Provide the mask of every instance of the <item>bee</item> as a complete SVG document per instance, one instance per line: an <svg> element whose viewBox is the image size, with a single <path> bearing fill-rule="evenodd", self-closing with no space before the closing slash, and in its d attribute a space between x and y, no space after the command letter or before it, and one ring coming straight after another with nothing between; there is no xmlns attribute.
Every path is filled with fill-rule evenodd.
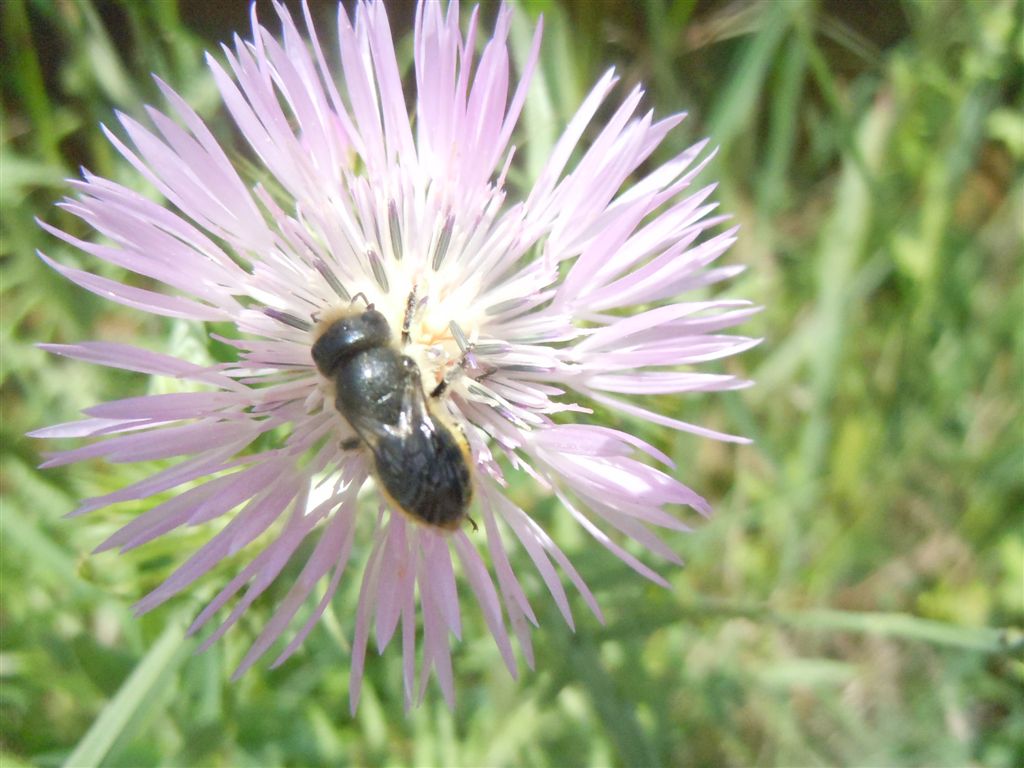
<svg viewBox="0 0 1024 768"><path fill-rule="evenodd" d="M449 531L457 530L466 518L477 529L467 511L472 498L471 457L464 434L437 411L439 400L451 379L447 376L427 395L418 364L394 346L391 328L384 315L368 302L365 310L349 312L318 324L311 357L320 373L334 385L335 407L355 431L357 438L342 445L346 448L365 447L372 455L377 483L392 506L417 523ZM402 331L402 343L409 342L409 329L415 305L415 294L409 296ZM457 368L465 364L465 350Z"/></svg>

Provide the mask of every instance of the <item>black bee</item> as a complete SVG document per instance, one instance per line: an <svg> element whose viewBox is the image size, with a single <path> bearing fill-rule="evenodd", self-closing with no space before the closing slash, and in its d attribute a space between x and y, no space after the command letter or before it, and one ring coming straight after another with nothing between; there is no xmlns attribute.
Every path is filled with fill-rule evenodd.
<svg viewBox="0 0 1024 768"><path fill-rule="evenodd" d="M471 459L465 436L436 412L434 402L447 389L447 378L426 395L417 363L394 347L387 319L370 304L365 309L320 323L311 355L320 373L335 385L335 407L359 436L351 447L362 444L372 452L376 480L391 505L418 523L449 530L458 528L468 518L467 511L472 498ZM409 339L408 327L413 313L414 297L410 295L402 336L404 343Z"/></svg>

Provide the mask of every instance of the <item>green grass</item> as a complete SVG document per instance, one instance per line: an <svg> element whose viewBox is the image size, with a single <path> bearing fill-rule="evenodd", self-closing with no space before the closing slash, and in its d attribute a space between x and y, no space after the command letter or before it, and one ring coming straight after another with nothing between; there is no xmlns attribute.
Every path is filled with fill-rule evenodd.
<svg viewBox="0 0 1024 768"><path fill-rule="evenodd" d="M239 563L227 563L195 591L138 620L129 606L208 534L201 530L168 538L126 556L86 554L119 524L141 511L131 506L62 521L77 499L124 485L147 469L93 465L38 472L41 445L21 437L29 429L67 419L99 400L147 391L148 381L48 357L32 344L102 338L186 354L216 354L202 330L121 310L71 286L44 267L33 252L115 274L43 234L33 216L84 235L78 222L52 207L79 167L139 185L97 129L119 109L141 117L143 103L161 103L148 73L155 72L185 94L229 146L234 140L200 56L247 23L245 8L188 18L172 4L7 1L2 6L3 138L0 157L2 300L0 762L4 765L879 765L1024 765L1024 419L1024 274L1024 140L1021 5L1012 1L966 2L707 4L683 0L536 2L525 13L546 15L543 58L524 119L520 176L527 179L590 84L613 62L628 86L642 80L657 114L689 109L691 116L658 156L662 159L706 134L722 149L703 179L720 181L719 198L743 229L727 259L751 268L724 290L766 307L744 330L765 343L723 368L758 380L757 388L729 395L658 401L682 417L756 438L755 446L736 448L629 424L678 460L682 479L710 497L716 517L672 543L688 562L684 569L664 569L672 589L654 588L579 535L525 482L511 491L543 518L594 589L608 617L603 627L576 601L577 632L567 630L537 577L524 578L542 624L535 634L537 670L509 680L477 611L466 610L463 642L455 648L457 708L449 713L434 685L422 707L403 715L398 650L370 659L360 713L347 715L348 644L356 590L344 590L300 651L277 671L258 666L234 684L228 676L287 585L287 574L220 645L197 657L182 627ZM395 3L391 21L405 31L412 13ZM526 18L519 18L516 45L528 44Z"/></svg>

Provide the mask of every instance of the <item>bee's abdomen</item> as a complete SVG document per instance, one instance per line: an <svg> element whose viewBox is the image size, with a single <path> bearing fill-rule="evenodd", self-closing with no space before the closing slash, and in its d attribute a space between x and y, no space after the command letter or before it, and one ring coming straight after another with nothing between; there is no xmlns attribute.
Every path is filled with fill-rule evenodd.
<svg viewBox="0 0 1024 768"><path fill-rule="evenodd" d="M400 440L383 440L376 451L376 467L378 479L394 502L408 515L427 524L450 529L457 527L465 517L472 495L472 480L463 450L452 433L431 418L416 427L413 435L406 435Z"/></svg>

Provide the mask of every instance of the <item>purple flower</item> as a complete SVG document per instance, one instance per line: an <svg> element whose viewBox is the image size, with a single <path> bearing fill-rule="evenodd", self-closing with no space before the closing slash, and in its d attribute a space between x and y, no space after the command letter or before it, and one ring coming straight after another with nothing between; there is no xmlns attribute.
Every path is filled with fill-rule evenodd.
<svg viewBox="0 0 1024 768"><path fill-rule="evenodd" d="M525 199L511 200L504 181L513 159L512 137L539 51L539 26L521 81L511 84L508 48L511 9L501 7L492 37L474 63L477 12L462 35L457 4L421 3L414 31L415 120L410 119L385 9L379 2L359 5L353 21L339 9L340 69L331 69L306 11L307 40L280 5L281 38L253 22L253 38L224 48L227 67L207 57L225 105L265 173L264 182L248 185L196 113L161 81L173 117L149 108L150 128L120 114L126 140L106 131L117 149L169 202L165 207L128 188L86 172L62 206L104 236L102 245L43 227L89 254L166 285L165 293L134 287L42 258L68 279L113 301L159 315L237 326L237 362L207 366L117 343L45 344L55 354L189 383L179 391L108 402L86 410L87 419L37 431L35 437L102 438L47 457L46 468L94 458L118 463L181 458L168 468L108 495L86 500L75 513L175 492L107 539L98 549L129 550L178 528L223 518L227 524L136 606L140 613L160 605L265 533L263 547L196 618L193 632L233 601L231 611L203 645L215 642L272 582L308 535L319 536L298 578L237 670L241 674L269 649L319 583L328 582L318 605L274 663L287 659L315 624L348 568L356 536L373 540L368 561L353 564L348 579L362 579L352 647L351 706L357 706L368 641L383 650L400 630L407 704L420 697L432 671L450 705L454 698L448 635L461 635L455 568L460 569L512 674L517 673L508 625L532 668L530 625L538 623L505 549L515 542L528 554L569 626L574 622L561 578L566 576L599 618L601 610L567 557L529 514L502 495L508 468L532 475L593 538L652 582L667 583L621 545L630 538L670 562L680 562L655 531L687 529L671 509L682 504L707 514L706 501L655 464L673 466L668 456L633 435L588 422L589 402L663 426L725 440L743 441L642 408L628 396L735 389L747 384L733 376L694 372L692 366L747 350L756 340L721 333L757 311L749 302L680 298L739 273L740 267L711 267L735 239L735 229L708 235L725 217L712 215L711 184L693 192L690 185L709 157L702 142L649 173L639 169L683 115L657 120L637 112L642 93L634 88L602 127L593 120L617 81L612 71L600 79L573 117ZM310 350L322 318L366 301L382 312L396 335L408 317L407 355L419 366L426 390L450 382L437 407L468 440L478 534L462 527L451 532L409 521L373 490L374 454L335 408L330 382L314 368ZM568 164L587 128L599 131L576 164ZM422 655L417 682L417 616L422 620Z"/></svg>

